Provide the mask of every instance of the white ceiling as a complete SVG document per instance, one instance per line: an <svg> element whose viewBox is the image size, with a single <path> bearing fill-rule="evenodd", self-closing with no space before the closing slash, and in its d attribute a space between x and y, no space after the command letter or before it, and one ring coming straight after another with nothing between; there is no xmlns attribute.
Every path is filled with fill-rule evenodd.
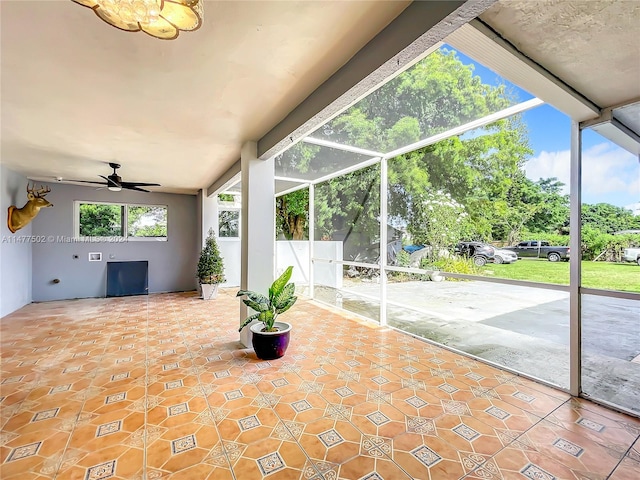
<svg viewBox="0 0 640 480"><path fill-rule="evenodd" d="M511 0L500 0L480 16L482 20L529 58L540 65L601 108L610 107L640 99L640 0L613 1L609 0L539 0L533 1Z"/></svg>
<svg viewBox="0 0 640 480"><path fill-rule="evenodd" d="M254 1L205 2L205 23L199 31L182 33L176 41L161 41L140 33L124 33L102 22L93 12L68 0L37 1L1 1L2 129L2 164L31 178L100 180L97 176L111 173L107 163L112 160L123 165L119 172L125 181L157 182L163 185L155 191L192 193L211 184L238 159L242 142L259 139L357 52L407 6L409 1Z"/></svg>
<svg viewBox="0 0 640 480"><path fill-rule="evenodd" d="M192 193L213 183L238 159L242 142L260 139L409 5L409 1L205 1L205 23L199 31L182 33L176 41L161 41L139 33L122 32L100 21L91 11L68 0L31 1L5 0L0 2L2 89L1 163L34 179L51 180L57 177L93 180L110 173L108 161L120 163L123 180L161 183L157 191ZM599 109L640 100L640 1L559 0L500 0L480 16L481 30L469 25L459 29L446 41L578 120L598 117Z"/></svg>
<svg viewBox="0 0 640 480"><path fill-rule="evenodd" d="M637 32L640 21L640 2L636 0L607 1L587 0L538 0L534 1L510 0L499 0L473 21L453 32L445 41L496 72L500 75L563 112L573 119L598 130L603 135L632 153L640 155L640 37ZM611 116L624 125L618 126L609 120Z"/></svg>

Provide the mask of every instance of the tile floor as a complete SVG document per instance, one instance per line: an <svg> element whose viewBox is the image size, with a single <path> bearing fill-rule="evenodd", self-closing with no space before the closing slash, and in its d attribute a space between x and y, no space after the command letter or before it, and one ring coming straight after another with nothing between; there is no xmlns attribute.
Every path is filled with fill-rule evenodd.
<svg viewBox="0 0 640 480"><path fill-rule="evenodd" d="M640 479L640 421L442 349L395 331L362 322L302 300L284 317L294 325L291 345L284 359L258 362L251 350L239 348L237 331L239 303L230 289L213 302L202 301L193 293L156 295L113 299L94 299L32 304L2 319L0 400L2 428L0 439L0 479L14 479L239 479L433 479Z"/></svg>

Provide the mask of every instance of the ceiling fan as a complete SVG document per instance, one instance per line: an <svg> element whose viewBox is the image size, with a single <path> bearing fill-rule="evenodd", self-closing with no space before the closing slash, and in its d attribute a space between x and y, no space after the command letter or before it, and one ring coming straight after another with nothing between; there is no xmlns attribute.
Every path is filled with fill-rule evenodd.
<svg viewBox="0 0 640 480"><path fill-rule="evenodd" d="M140 191L144 192L148 192L150 191L139 187L144 186L160 186L160 184L154 183L130 182L124 182L121 177L117 173L117 169L121 167L121 165L116 163L109 163L109 167L113 168L113 173L107 177L100 175L99 176L107 182L88 181L82 180L68 180L74 182L95 184L100 185L106 185L109 191L119 191L124 188L125 189Z"/></svg>

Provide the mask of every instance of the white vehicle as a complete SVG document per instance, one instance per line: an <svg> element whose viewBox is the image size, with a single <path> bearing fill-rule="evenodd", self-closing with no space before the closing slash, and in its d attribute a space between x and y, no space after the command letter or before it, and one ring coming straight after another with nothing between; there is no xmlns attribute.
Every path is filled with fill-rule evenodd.
<svg viewBox="0 0 640 480"><path fill-rule="evenodd" d="M628 262L636 262L640 267L640 248L627 248L625 249L624 250L623 259Z"/></svg>
<svg viewBox="0 0 640 480"><path fill-rule="evenodd" d="M518 254L510 250L498 249L496 247L494 257L494 264L508 264L516 262L519 259Z"/></svg>

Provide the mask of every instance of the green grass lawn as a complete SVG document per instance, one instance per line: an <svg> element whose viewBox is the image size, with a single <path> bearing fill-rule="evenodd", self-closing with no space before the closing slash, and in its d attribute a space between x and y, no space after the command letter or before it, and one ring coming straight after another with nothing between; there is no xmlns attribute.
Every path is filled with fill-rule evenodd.
<svg viewBox="0 0 640 480"><path fill-rule="evenodd" d="M512 264L503 264L499 265L489 264L482 268L482 275L519 280L569 285L569 262L562 262L554 263L546 260L528 259L521 259ZM592 288L636 292L640 292L640 266L634 263L617 263L582 261L582 286Z"/></svg>

